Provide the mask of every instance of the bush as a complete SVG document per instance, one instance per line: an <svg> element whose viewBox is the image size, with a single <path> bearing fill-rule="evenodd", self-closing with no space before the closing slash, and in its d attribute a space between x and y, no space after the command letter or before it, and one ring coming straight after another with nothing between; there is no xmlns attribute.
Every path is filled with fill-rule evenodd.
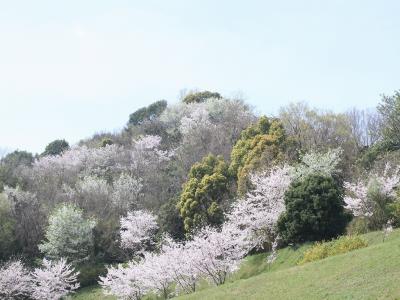
<svg viewBox="0 0 400 300"><path fill-rule="evenodd" d="M286 212L281 215L278 221L278 230L282 239L286 243L299 243L309 241L315 241L328 240L336 237L344 233L347 224L350 220L350 215L344 211L343 192L339 184L331 177L326 177L319 175L311 175L302 180L295 181L289 188L285 195Z"/></svg>
<svg viewBox="0 0 400 300"><path fill-rule="evenodd" d="M335 240L328 242L319 242L315 243L312 247L305 252L303 257L299 264L302 264L323 259L327 257L345 253L358 249L363 248L368 246L368 244L365 240L358 236L343 236Z"/></svg>
<svg viewBox="0 0 400 300"><path fill-rule="evenodd" d="M358 217L360 218L354 218L348 225L346 230L347 234L351 235L355 235L364 234L370 231L369 228L369 223L367 219L362 217Z"/></svg>
<svg viewBox="0 0 400 300"><path fill-rule="evenodd" d="M80 284L81 287L85 287L95 285L99 280L99 276L105 276L107 272L107 270L103 264L86 264L79 266L78 271L80 272L78 276L78 280Z"/></svg>

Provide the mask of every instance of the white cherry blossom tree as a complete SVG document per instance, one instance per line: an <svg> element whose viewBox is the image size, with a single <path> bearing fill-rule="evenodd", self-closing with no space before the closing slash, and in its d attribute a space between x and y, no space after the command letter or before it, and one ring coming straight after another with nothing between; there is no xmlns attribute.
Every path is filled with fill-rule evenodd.
<svg viewBox="0 0 400 300"><path fill-rule="evenodd" d="M0 269L0 298L7 300L18 299L22 299L30 294L31 290L31 281L32 279L29 273L21 261L18 260L5 263Z"/></svg>
<svg viewBox="0 0 400 300"><path fill-rule="evenodd" d="M151 213L147 211L141 210L129 212L126 217L122 217L120 221L121 228L120 232L121 240L121 247L132 251L136 254L142 254L146 247L152 242L154 234L158 228L156 220L156 216Z"/></svg>
<svg viewBox="0 0 400 300"><path fill-rule="evenodd" d="M75 272L72 266L67 263L65 259L61 259L58 261L51 261L44 259L42 268L36 268L32 273L32 293L31 297L36 300L60 299L75 291L75 290L79 288L79 283L77 283L77 277L80 272Z"/></svg>

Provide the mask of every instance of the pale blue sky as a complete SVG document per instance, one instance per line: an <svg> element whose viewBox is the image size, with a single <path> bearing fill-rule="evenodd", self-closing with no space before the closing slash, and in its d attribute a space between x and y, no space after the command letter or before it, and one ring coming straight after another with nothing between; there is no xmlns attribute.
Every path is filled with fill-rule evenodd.
<svg viewBox="0 0 400 300"><path fill-rule="evenodd" d="M375 107L382 93L389 94L400 87L400 50L400 1L379 0L307 1L207 1L203 0L117 1L53 1L12 1L0 0L0 147L17 148L41 153L47 143L57 138L64 138L73 143L98 131L114 131L123 127L130 113L159 99L176 102L180 90L196 88L217 91L228 96L241 90L248 102L264 113L276 113L281 105L296 101L307 101L313 106L341 111L354 107Z"/></svg>

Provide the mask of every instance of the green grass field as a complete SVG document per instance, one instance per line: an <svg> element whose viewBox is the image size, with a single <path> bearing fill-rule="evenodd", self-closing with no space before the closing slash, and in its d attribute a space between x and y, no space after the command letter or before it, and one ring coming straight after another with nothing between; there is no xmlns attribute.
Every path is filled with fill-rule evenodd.
<svg viewBox="0 0 400 300"><path fill-rule="evenodd" d="M363 235L370 245L366 248L361 249L345 254L331 257L300 266L296 265L309 245L305 245L297 249L286 248L279 251L278 258L271 267L266 264L266 254L259 254L248 257L244 262L240 270L230 278L229 282L224 285L217 287L203 286L201 290L193 294L182 296L176 299L311 299L400 299L400 230L395 230L383 244L383 235L380 231ZM114 299L102 296L99 288L94 287L83 289L76 294L72 299Z"/></svg>

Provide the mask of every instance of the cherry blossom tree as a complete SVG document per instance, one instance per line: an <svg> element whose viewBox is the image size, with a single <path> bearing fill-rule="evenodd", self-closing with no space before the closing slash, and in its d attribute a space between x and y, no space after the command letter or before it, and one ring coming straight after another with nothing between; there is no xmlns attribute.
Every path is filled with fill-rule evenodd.
<svg viewBox="0 0 400 300"><path fill-rule="evenodd" d="M268 245L273 243L277 233L275 227L279 217L285 210L284 195L292 180L292 167L285 166L281 167L277 167L265 172L251 175L251 182L254 188L248 192L243 200L238 200L233 206L232 210L227 216L227 224L230 224L231 228L235 228L245 234L249 249L256 248L263 248L267 242Z"/></svg>
<svg viewBox="0 0 400 300"><path fill-rule="evenodd" d="M383 199L388 203L395 197L395 189L400 185L400 168L393 168L388 164L387 164L382 174L370 173L366 179L367 180L359 180L355 183L345 182L344 186L347 192L346 196L343 198L346 204L345 208L349 209L353 214L355 216L373 217L377 206L380 204L373 200L372 190L382 196Z"/></svg>
<svg viewBox="0 0 400 300"><path fill-rule="evenodd" d="M142 180L136 179L125 173L123 173L113 184L112 200L113 204L121 210L125 212L133 208L137 208L138 204L138 200L141 195L141 191L143 187Z"/></svg>
<svg viewBox="0 0 400 300"><path fill-rule="evenodd" d="M173 295L171 287L175 280L174 266L172 264L174 263L168 255L168 253L145 253L144 258L142 263L143 271L143 277L146 282L146 286L156 294L166 299Z"/></svg>
<svg viewBox="0 0 400 300"><path fill-rule="evenodd" d="M138 300L142 298L144 294L148 292L149 288L146 284L146 280L144 276L143 268L143 264L130 261L126 267L119 265L116 267L112 267L112 266L107 269L107 275L104 277L100 277L99 283L101 286L105 295L112 295L124 300Z"/></svg>
<svg viewBox="0 0 400 300"><path fill-rule="evenodd" d="M24 266L21 261L17 260L8 262L0 268L0 298L7 300L18 299L22 299L30 294L31 290L31 277L29 273Z"/></svg>
<svg viewBox="0 0 400 300"><path fill-rule="evenodd" d="M336 174L340 171L338 168L341 161L341 158L343 151L340 147L335 149L331 149L326 152L319 152L311 151L302 156L300 164L294 167L292 172L294 179L304 178L313 175L318 174L324 176L330 177Z"/></svg>
<svg viewBox="0 0 400 300"><path fill-rule="evenodd" d="M176 242L169 238L168 238L163 241L163 244L161 250L161 256L163 260L165 265L168 265L168 274L172 274L174 281L177 285L177 293L187 293L196 292L197 284L200 278L201 274L196 267L196 253L192 252L190 247L184 243L180 243Z"/></svg>
<svg viewBox="0 0 400 300"><path fill-rule="evenodd" d="M152 242L153 236L158 227L155 216L147 211L140 210L136 211L128 212L127 217L122 217L120 221L121 228L120 232L121 240L121 247L132 251L137 254L142 254L146 247Z"/></svg>
<svg viewBox="0 0 400 300"><path fill-rule="evenodd" d="M242 243L234 239L228 230L221 230L209 227L205 227L194 236L193 240L187 242L185 254L190 253L193 265L207 280L216 285L219 285L225 283L227 276L237 270L242 259L247 253L247 247L243 247Z"/></svg>
<svg viewBox="0 0 400 300"><path fill-rule="evenodd" d="M60 299L75 291L75 290L79 288L79 283L77 283L77 277L80 272L75 272L72 266L63 259L54 262L44 259L42 268L36 268L32 273L32 292L31 297L36 300Z"/></svg>

